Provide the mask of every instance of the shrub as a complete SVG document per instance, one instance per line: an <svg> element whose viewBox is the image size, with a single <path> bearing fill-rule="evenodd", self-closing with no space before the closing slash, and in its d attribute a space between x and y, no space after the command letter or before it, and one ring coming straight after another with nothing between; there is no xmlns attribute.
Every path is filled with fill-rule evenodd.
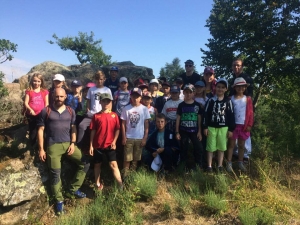
<svg viewBox="0 0 300 225"><path fill-rule="evenodd" d="M249 208L245 207L247 208L242 209L239 214L239 218L244 225L253 225L257 224L266 225L273 224L275 221L275 217L273 213L266 209L262 207Z"/></svg>
<svg viewBox="0 0 300 225"><path fill-rule="evenodd" d="M222 197L221 196L216 194L214 191L210 190L209 190L207 194L204 195L204 200L207 206L214 212L220 214L218 213L225 212L227 210L227 206L228 206L226 199Z"/></svg>
<svg viewBox="0 0 300 225"><path fill-rule="evenodd" d="M177 186L174 187L170 189L170 193L173 197L175 200L180 211L185 212L191 211L190 210L190 197L186 191Z"/></svg>

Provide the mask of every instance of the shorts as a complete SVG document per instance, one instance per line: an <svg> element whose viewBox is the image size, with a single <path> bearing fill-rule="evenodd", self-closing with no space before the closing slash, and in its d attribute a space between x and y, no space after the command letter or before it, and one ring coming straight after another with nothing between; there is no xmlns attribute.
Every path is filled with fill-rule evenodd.
<svg viewBox="0 0 300 225"><path fill-rule="evenodd" d="M124 161L128 162L131 161L137 161L141 160L142 149L141 145L142 139L127 139L126 144L124 148Z"/></svg>
<svg viewBox="0 0 300 225"><path fill-rule="evenodd" d="M250 132L244 131L243 132L244 126L245 125L240 124L236 124L235 130L233 132L232 139L234 140L238 139L247 140L250 136Z"/></svg>
<svg viewBox="0 0 300 225"><path fill-rule="evenodd" d="M226 151L227 149L227 135L228 127L215 128L213 127L208 127L208 132L207 141L206 150L210 152L214 152L217 150L222 151Z"/></svg>
<svg viewBox="0 0 300 225"><path fill-rule="evenodd" d="M107 160L110 162L112 161L116 161L116 150L106 150L96 149L95 148L94 153L93 157L94 161L95 164L102 163L103 161L103 155L106 155Z"/></svg>

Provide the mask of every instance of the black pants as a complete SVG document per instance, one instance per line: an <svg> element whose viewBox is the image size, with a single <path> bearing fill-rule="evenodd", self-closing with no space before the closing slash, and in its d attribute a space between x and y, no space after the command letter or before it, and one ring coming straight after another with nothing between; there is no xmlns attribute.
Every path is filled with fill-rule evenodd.
<svg viewBox="0 0 300 225"><path fill-rule="evenodd" d="M29 129L29 140L32 147L36 142L37 136L37 121L39 116L38 115L34 116L30 115L25 116L27 117Z"/></svg>

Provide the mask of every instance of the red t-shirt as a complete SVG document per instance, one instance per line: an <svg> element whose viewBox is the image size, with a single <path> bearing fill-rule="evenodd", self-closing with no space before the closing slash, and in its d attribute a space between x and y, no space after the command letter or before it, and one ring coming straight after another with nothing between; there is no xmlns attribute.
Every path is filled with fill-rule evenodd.
<svg viewBox="0 0 300 225"><path fill-rule="evenodd" d="M114 139L115 133L115 131L120 129L120 126L119 119L116 113L112 112L108 113L95 113L90 124L90 129L96 131L95 134L93 141L93 146L95 149L98 148L106 148L110 146Z"/></svg>

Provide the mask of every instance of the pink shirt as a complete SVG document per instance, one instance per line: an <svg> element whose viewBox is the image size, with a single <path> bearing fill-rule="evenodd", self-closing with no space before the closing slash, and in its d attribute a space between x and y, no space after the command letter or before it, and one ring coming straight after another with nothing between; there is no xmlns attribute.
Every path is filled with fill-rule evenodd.
<svg viewBox="0 0 300 225"><path fill-rule="evenodd" d="M45 106L45 96L49 94L48 90L42 90L39 92L35 92L31 90L27 90L26 89L25 94L29 96L29 100L28 104L33 111L34 109L35 114L38 115Z"/></svg>

